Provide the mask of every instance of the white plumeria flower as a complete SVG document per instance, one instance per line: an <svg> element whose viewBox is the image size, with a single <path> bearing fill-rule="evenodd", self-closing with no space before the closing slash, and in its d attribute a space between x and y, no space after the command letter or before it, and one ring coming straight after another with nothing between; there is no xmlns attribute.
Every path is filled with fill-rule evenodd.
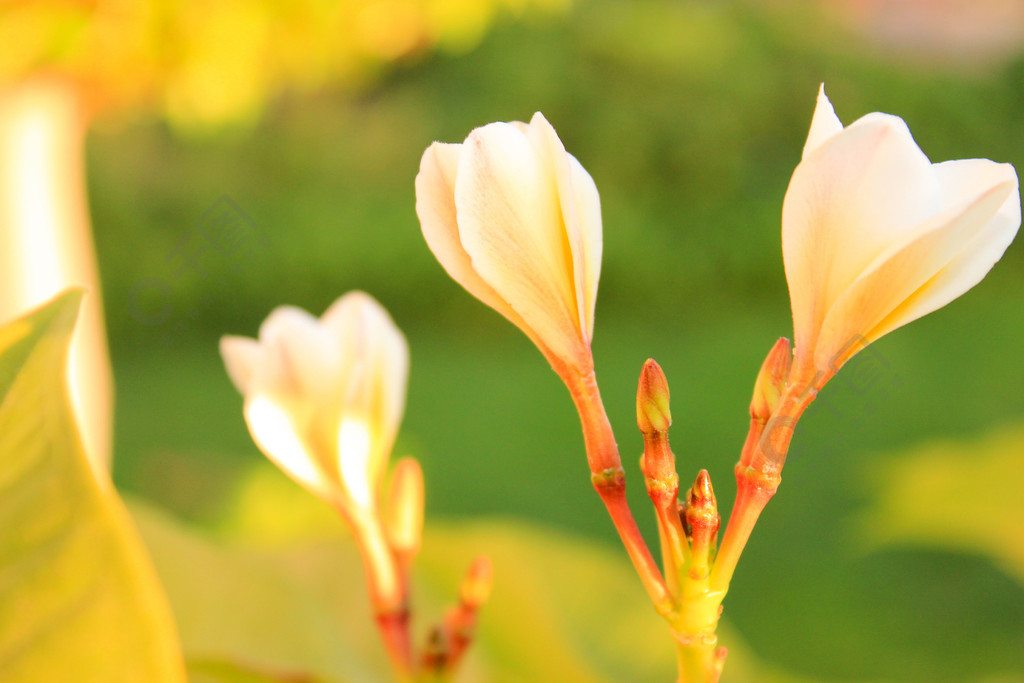
<svg viewBox="0 0 1024 683"><path fill-rule="evenodd" d="M226 335L219 346L229 375L245 399L244 414L252 437L263 452L296 481L352 516L376 508L380 484L404 410L409 360L407 342L384 308L367 294L351 291L333 304L319 320L299 308L277 307L260 327L258 340Z"/></svg>
<svg viewBox="0 0 1024 683"><path fill-rule="evenodd" d="M472 131L463 144L433 143L424 153L416 180L416 208L427 244L448 273L468 291L521 328L557 368L560 364L585 375L592 368L591 343L602 248L602 232L599 195L592 179L576 159L566 152L554 129L539 112L529 123L493 123Z"/></svg>
<svg viewBox="0 0 1024 683"><path fill-rule="evenodd" d="M827 380L854 353L885 334L950 302L978 283L1000 257L1016 235L1021 219L1018 179L1013 166L977 159L931 163L914 141L904 121L896 116L872 112L844 128L821 87L802 160L793 173L784 201L782 219L783 254L794 319L795 349L794 371Z"/></svg>

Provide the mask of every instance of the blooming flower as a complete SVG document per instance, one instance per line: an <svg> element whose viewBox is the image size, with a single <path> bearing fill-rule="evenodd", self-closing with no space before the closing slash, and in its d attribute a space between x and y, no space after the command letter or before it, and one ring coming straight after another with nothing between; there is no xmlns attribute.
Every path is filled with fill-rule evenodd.
<svg viewBox="0 0 1024 683"><path fill-rule="evenodd" d="M550 123L538 112L529 123L493 123L473 130L463 144L433 143L424 153L416 180L416 207L426 242L448 273L473 295L499 312L525 332L557 369L561 363L584 374L592 365L590 350L602 247L602 236L599 195L592 179L576 159L567 153Z"/></svg>
<svg viewBox="0 0 1024 683"><path fill-rule="evenodd" d="M887 333L950 302L981 281L1011 242L1021 223L1019 184L1014 167L982 159L958 160L932 164L916 144L902 118L874 112L843 128L822 86L801 161L794 172L784 200L782 220L783 253L795 327L795 371L826 379L857 351Z"/></svg>
<svg viewBox="0 0 1024 683"><path fill-rule="evenodd" d="M375 508L382 476L402 417L408 371L408 350L406 341L383 307L367 294L351 291L333 304L319 320L297 307L277 307L260 327L258 340L232 336L222 337L220 349L230 377L245 399L244 414L252 437L265 454L301 485L351 514Z"/></svg>

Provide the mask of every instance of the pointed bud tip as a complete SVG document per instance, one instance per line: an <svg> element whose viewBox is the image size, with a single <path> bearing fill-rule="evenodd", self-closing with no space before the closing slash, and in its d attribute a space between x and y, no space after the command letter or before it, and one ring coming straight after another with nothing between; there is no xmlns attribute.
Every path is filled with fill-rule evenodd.
<svg viewBox="0 0 1024 683"><path fill-rule="evenodd" d="M473 607L479 607L489 598L493 583L493 566L488 556L479 556L473 560L460 587L459 594L460 601L465 605Z"/></svg>
<svg viewBox="0 0 1024 683"><path fill-rule="evenodd" d="M638 386L637 399L637 419L639 428L642 433L647 434L666 432L671 424L670 399L670 393L666 377L658 363L652 359L647 359L642 369Z"/></svg>
<svg viewBox="0 0 1024 683"><path fill-rule="evenodd" d="M713 489L709 473L706 469L702 469L698 474L690 491L688 501L688 505L692 507L700 506L701 507L717 508L717 503Z"/></svg>
<svg viewBox="0 0 1024 683"><path fill-rule="evenodd" d="M750 407L751 416L767 421L774 411L787 380L792 362L792 351L790 341L786 338L780 338L773 346L762 366L756 380Z"/></svg>

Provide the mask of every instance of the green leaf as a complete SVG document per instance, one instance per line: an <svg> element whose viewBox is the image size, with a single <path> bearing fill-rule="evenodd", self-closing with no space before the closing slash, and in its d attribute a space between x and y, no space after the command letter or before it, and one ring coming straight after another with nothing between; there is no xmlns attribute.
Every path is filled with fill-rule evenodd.
<svg viewBox="0 0 1024 683"><path fill-rule="evenodd" d="M87 463L70 412L64 380L67 349L82 296L80 291L63 294L30 314L0 328L0 652L0 680L9 683L63 682L177 682L185 680L173 620L149 561L122 504L108 479L97 481Z"/></svg>
<svg viewBox="0 0 1024 683"><path fill-rule="evenodd" d="M173 603L192 679L206 683L278 683L286 681L349 683L390 680L390 673L374 628L359 555L339 520L328 526L320 513L326 507L265 463L244 488L255 486L258 497L243 490L238 498L244 518L231 520L228 529L245 540L214 541L137 500L130 505ZM494 592L482 611L477 637L456 679L457 683L543 681L659 683L676 679L674 649L667 628L654 611L622 551L520 521L493 519L458 523L429 523L413 581L414 635L418 644L455 598L459 581L474 556L487 553L495 564ZM724 626L719 636L730 652L723 681L795 682L803 679L769 670L753 656L733 630ZM281 518L277 524L268 521L277 509ZM257 524L268 530L260 542Z"/></svg>

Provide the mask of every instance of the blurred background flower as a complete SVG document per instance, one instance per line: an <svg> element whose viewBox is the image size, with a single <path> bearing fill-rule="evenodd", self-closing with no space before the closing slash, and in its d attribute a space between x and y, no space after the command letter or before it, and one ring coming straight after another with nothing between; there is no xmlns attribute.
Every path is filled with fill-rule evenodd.
<svg viewBox="0 0 1024 683"><path fill-rule="evenodd" d="M217 339L226 331L255 330L267 311L284 302L321 311L343 291L359 287L380 299L409 338L412 360L407 412L395 453L415 452L427 480L427 519L516 515L609 544L618 543L585 472L577 420L562 388L526 338L450 280L424 245L415 215L413 182L422 150L433 140L461 140L474 126L544 113L601 190L605 246L593 350L606 405L624 454L643 446L634 430L636 377L645 358L656 357L673 384L673 443L684 480L706 467L715 481L728 482L746 430L750 386L771 343L792 329L779 239L782 198L802 148L820 81L847 121L874 110L901 115L933 161L977 157L1024 165L1024 21L1014 3L673 1L383 0L353 2L67 2L6 2L0 12L0 74L8 85L39 71L78 83L92 120L85 146L88 191L118 391L114 477L120 487L220 533L258 533L257 517L306 526L288 492L266 496L268 469L237 416L237 395L218 364ZM984 282L956 302L857 354L804 416L790 452L785 482L751 539L726 603L730 622L759 658L806 680L1015 681L1024 669L1024 583L991 549L887 533L887 544L865 544L860 523L892 491L876 484L906 452L929 453L927 443L941 439L967 458L991 431L1023 423L1024 246L1014 243ZM1024 482L1024 463L1018 457L997 470L1002 480ZM996 500L1010 490L978 475L976 494ZM632 500L644 501L642 476L628 471ZM733 487L715 487L722 510L730 509ZM757 574L776 588L764 595L747 579ZM496 553L496 591L506 577ZM645 533L655 525L636 509ZM886 503L890 516L907 507Z"/></svg>

